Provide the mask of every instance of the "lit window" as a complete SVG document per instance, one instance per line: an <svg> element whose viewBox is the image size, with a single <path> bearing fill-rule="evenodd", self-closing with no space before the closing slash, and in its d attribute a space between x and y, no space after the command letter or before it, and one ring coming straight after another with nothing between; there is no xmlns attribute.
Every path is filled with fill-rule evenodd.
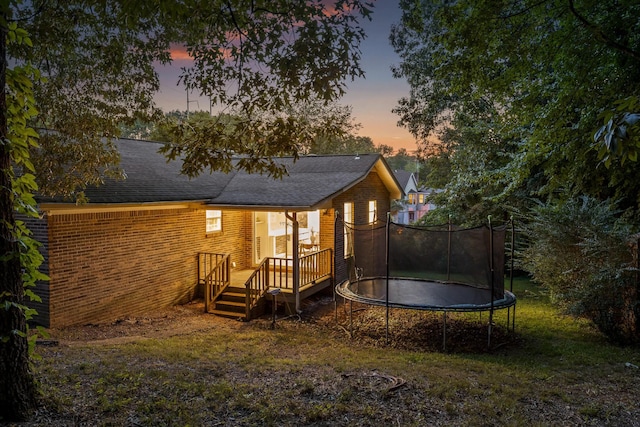
<svg viewBox="0 0 640 427"><path fill-rule="evenodd" d="M408 203L412 205L415 204L415 195L414 193L410 193L409 195L408 193Z"/></svg>
<svg viewBox="0 0 640 427"><path fill-rule="evenodd" d="M420 204L424 204L425 200L423 199L425 199L425 195L421 193L420 195L419 193L418 199L418 203Z"/></svg>
<svg viewBox="0 0 640 427"><path fill-rule="evenodd" d="M351 227L353 220L353 203L344 203L344 207L343 218L345 224L344 227L344 257L347 258L353 254L353 231Z"/></svg>
<svg viewBox="0 0 640 427"><path fill-rule="evenodd" d="M212 232L221 231L222 227L222 214L220 210L206 210L206 232L208 233Z"/></svg>
<svg viewBox="0 0 640 427"><path fill-rule="evenodd" d="M377 204L375 200L371 200L370 202L369 200L369 207L368 211L369 215L369 222L372 223L376 221L376 216Z"/></svg>

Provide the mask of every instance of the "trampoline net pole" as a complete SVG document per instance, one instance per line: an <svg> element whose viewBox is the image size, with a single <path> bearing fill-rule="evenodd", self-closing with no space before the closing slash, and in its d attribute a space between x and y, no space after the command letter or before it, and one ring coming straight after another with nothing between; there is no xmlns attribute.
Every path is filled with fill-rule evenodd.
<svg viewBox="0 0 640 427"><path fill-rule="evenodd" d="M493 319L495 292L495 284L494 257L494 250L493 229L491 221L491 216L488 217L489 231L489 253L490 273L491 287L490 285L491 293L491 300L489 318L488 326L488 330L487 347L490 348L491 346L491 336Z"/></svg>
<svg viewBox="0 0 640 427"><path fill-rule="evenodd" d="M450 281L450 277L451 257L451 245L452 247L451 238L452 227L451 222L451 218L449 215L448 230L448 238L447 259L447 281Z"/></svg>
<svg viewBox="0 0 640 427"><path fill-rule="evenodd" d="M386 238L385 253L386 273L385 284L385 293L386 315L386 329L385 333L386 341L386 345L390 344L389 343L389 259L390 223L390 213L387 212L386 232L385 234Z"/></svg>
<svg viewBox="0 0 640 427"><path fill-rule="evenodd" d="M513 287L514 269L514 265L515 243L515 227L513 219L513 217L511 217L511 252L510 275L510 292L513 292Z"/></svg>

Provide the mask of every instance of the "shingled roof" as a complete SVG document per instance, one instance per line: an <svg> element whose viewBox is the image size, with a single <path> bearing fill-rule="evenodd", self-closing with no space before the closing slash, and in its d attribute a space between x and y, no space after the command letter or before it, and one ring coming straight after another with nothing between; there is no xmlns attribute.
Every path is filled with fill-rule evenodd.
<svg viewBox="0 0 640 427"><path fill-rule="evenodd" d="M392 198L400 198L402 190L383 158L379 154L350 155L304 156L295 161L292 157L277 158L277 162L286 166L288 174L281 179L274 179L264 175L247 173L242 171L203 173L192 180L180 173L182 162L178 160L168 162L164 156L158 152L162 144L146 141L120 139L115 142L121 157L120 165L126 175L126 180L108 180L100 187L90 187L85 190L90 205L137 204L171 202L200 202L208 205L224 207L269 208L283 208L299 210L320 208L334 197L365 179L369 173L375 170L389 189ZM40 200L48 204L60 204L62 200Z"/></svg>

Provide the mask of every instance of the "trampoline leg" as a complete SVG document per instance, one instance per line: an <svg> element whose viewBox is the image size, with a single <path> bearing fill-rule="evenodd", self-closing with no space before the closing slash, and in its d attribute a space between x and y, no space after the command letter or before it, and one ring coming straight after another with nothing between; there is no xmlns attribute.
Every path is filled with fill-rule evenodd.
<svg viewBox="0 0 640 427"><path fill-rule="evenodd" d="M445 311L443 311L443 351L446 351L446 328L447 312Z"/></svg>
<svg viewBox="0 0 640 427"><path fill-rule="evenodd" d="M350 338L353 338L353 315L352 317L353 309L353 302L354 301L350 300L350 311L349 315L350 323Z"/></svg>
<svg viewBox="0 0 640 427"><path fill-rule="evenodd" d="M488 327L488 335L487 348L491 349L491 335L492 329L493 315L493 311L490 311Z"/></svg>
<svg viewBox="0 0 640 427"><path fill-rule="evenodd" d="M389 308L387 305L386 310L386 333L385 331L386 345L390 344L389 343Z"/></svg>

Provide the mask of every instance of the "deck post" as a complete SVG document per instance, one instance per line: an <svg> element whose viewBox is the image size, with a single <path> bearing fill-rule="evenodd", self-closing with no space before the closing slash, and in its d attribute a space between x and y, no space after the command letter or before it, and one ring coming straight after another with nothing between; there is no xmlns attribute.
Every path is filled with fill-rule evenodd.
<svg viewBox="0 0 640 427"><path fill-rule="evenodd" d="M285 215L292 223L292 235L293 277L293 289L295 300L295 308L296 314L300 312L300 294L299 290L300 286L299 245L299 224L297 220L297 213L295 212L290 213L285 210Z"/></svg>

